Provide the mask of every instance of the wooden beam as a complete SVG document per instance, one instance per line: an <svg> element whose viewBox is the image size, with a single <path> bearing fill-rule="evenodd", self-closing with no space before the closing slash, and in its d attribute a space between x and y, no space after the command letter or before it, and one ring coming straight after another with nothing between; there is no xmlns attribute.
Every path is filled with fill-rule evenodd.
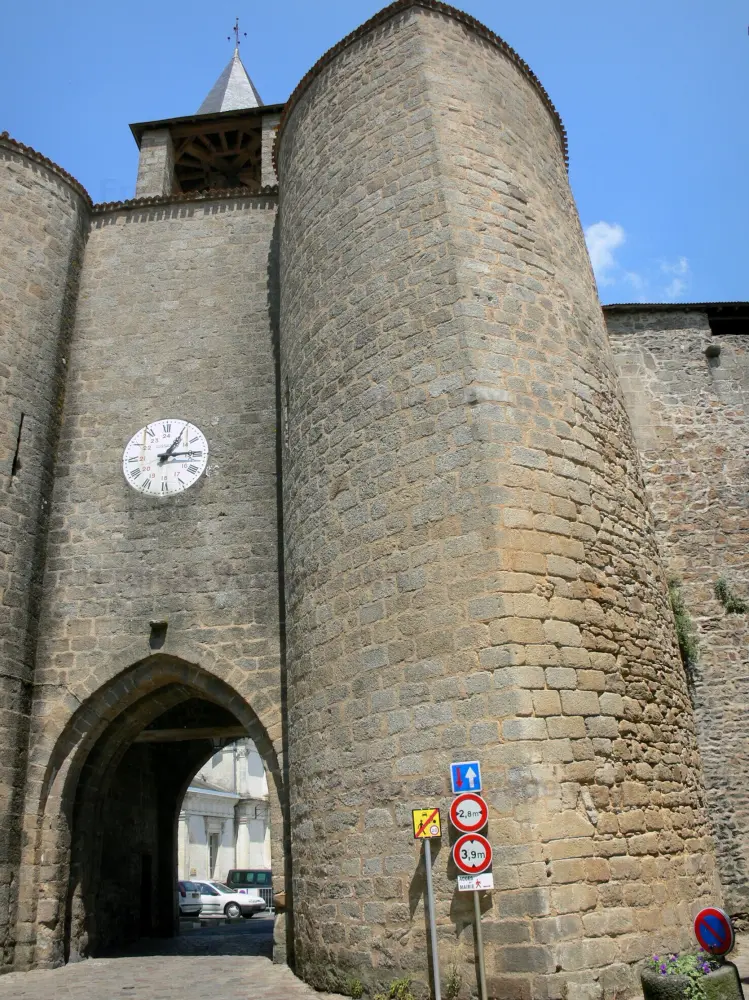
<svg viewBox="0 0 749 1000"><path fill-rule="evenodd" d="M134 743L160 743L207 739L236 739L245 737L249 734L243 726L217 726L213 727L186 729L162 729L144 730L136 736Z"/></svg>
<svg viewBox="0 0 749 1000"><path fill-rule="evenodd" d="M223 130L228 131L243 131L248 132L261 129L261 120L259 116L245 118L231 119L224 122L219 122L208 125L204 123L173 127L170 131L173 139L199 135Z"/></svg>

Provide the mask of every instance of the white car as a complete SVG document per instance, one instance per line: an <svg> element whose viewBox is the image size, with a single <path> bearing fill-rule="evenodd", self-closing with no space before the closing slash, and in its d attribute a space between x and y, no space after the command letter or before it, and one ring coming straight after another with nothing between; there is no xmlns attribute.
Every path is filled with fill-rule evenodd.
<svg viewBox="0 0 749 1000"><path fill-rule="evenodd" d="M235 918L239 916L250 917L255 913L262 912L267 908L265 902L261 896L255 892L237 892L223 883L213 880L208 880L194 883L200 889L202 907L201 916L215 916L224 915L230 918Z"/></svg>
<svg viewBox="0 0 749 1000"><path fill-rule="evenodd" d="M190 881L177 881L177 898L180 916L198 916L201 911L201 901L200 888L198 884Z"/></svg>

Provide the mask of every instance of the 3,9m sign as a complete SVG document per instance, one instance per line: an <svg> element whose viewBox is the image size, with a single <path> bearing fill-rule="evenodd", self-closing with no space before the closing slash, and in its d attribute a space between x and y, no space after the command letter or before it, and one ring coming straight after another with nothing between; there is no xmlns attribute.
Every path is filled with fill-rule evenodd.
<svg viewBox="0 0 749 1000"><path fill-rule="evenodd" d="M459 838L453 846L453 859L458 869L466 874L473 875L484 871L492 864L492 848L487 839L479 834L469 833Z"/></svg>

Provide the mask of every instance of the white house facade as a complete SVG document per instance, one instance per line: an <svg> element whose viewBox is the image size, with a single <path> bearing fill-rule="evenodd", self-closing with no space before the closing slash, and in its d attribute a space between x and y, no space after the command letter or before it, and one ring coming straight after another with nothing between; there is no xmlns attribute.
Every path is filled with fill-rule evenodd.
<svg viewBox="0 0 749 1000"><path fill-rule="evenodd" d="M242 739L216 752L194 777L185 795L179 817L178 844L178 875L180 879L224 879L231 868L248 868L271 869L268 791L263 762L251 739Z"/></svg>

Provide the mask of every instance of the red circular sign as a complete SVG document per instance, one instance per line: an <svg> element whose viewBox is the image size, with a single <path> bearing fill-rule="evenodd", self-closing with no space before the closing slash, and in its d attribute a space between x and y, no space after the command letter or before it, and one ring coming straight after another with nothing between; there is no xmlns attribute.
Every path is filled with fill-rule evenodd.
<svg viewBox="0 0 749 1000"><path fill-rule="evenodd" d="M488 821L488 806L484 799L476 793L468 792L456 797L451 804L449 812L451 822L456 829L462 832L472 833L482 829Z"/></svg>
<svg viewBox="0 0 749 1000"><path fill-rule="evenodd" d="M460 837L453 846L453 859L458 869L462 872L469 875L478 874L486 870L492 864L492 849L487 839L478 833L467 833Z"/></svg>
<svg viewBox="0 0 749 1000"><path fill-rule="evenodd" d="M728 915L721 908L708 907L703 909L696 915L694 923L694 930L698 941L703 949L717 955L724 955L734 947L734 932L732 923Z"/></svg>

